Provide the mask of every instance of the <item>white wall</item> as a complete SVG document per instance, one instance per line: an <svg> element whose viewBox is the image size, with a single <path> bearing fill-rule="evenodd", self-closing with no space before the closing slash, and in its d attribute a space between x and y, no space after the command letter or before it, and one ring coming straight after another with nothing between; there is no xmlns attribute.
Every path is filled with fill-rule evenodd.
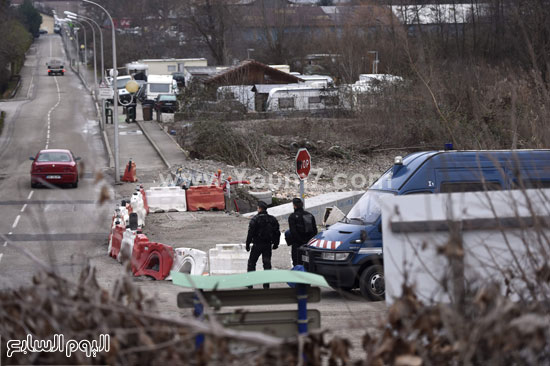
<svg viewBox="0 0 550 366"><path fill-rule="evenodd" d="M384 265L386 284L386 302L391 304L395 297L400 297L406 271L409 279L408 283L413 284L420 299L446 302L450 299L438 282L446 276L450 276L450 266L447 258L437 253L439 248L444 248L449 239L449 231L439 231L423 232L417 227L408 232L399 232L398 225L430 222L437 221L443 225L451 218L465 226L461 232L464 250L465 282L474 284L489 280L502 283L502 292L505 293L504 278L500 269L510 270L516 276L511 282L512 299L517 299L520 294L527 295L527 290L522 281L518 280L523 270L531 279L535 279L534 266L528 260L533 257L543 261L549 258L542 255L543 248L550 249L550 242L536 234L543 232L550 236L550 229L537 230L532 227L525 226L533 212L543 216L550 215L550 190L529 190L523 191L511 191L441 194L426 194L387 197L382 208ZM490 229L484 228L470 229L468 225L490 224L495 217L502 218L512 218L511 223L518 217L523 219L520 228L499 229L498 227ZM533 253L530 257L526 255L528 249ZM536 286L549 286L540 283Z"/></svg>

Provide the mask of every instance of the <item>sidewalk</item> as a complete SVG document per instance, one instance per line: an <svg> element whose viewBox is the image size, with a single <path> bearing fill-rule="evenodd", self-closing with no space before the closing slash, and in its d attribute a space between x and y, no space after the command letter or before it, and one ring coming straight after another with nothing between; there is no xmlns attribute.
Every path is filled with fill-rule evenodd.
<svg viewBox="0 0 550 366"><path fill-rule="evenodd" d="M142 106L138 104L136 110L136 123L127 123L122 107L118 106L119 134L119 154L120 174L123 175L123 170L130 159L136 163L138 177L141 182L151 182L158 181L161 173L166 176L168 168L177 165L182 165L186 159L186 155L172 137L166 133L157 121L143 121ZM114 155L114 124L105 124L105 143L107 148ZM92 89L94 85L93 70L80 65L80 75ZM98 109L102 105L98 99ZM115 165L113 160L110 165Z"/></svg>

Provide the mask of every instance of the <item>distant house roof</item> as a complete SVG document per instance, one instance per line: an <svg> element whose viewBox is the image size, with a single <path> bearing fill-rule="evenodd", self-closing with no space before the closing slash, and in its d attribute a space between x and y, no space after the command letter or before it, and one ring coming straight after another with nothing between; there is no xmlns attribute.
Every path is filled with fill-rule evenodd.
<svg viewBox="0 0 550 366"><path fill-rule="evenodd" d="M279 27L283 26L288 28L329 27L348 25L361 26L384 25L390 25L394 16L389 7L378 5L361 5L353 6L349 5L341 6L322 6L307 4L284 4L279 0L266 2L257 1L246 5L241 5L234 8L240 20L239 24L243 27L251 28L256 27Z"/></svg>
<svg viewBox="0 0 550 366"><path fill-rule="evenodd" d="M215 66L192 66L184 68L184 72L194 79L200 80L204 80L220 72L225 67Z"/></svg>
<svg viewBox="0 0 550 366"><path fill-rule="evenodd" d="M391 7L394 15L404 24L462 24L470 22L473 15L479 16L487 13L488 8L488 4L474 4L466 3L464 4L433 4L411 5L396 5Z"/></svg>
<svg viewBox="0 0 550 366"><path fill-rule="evenodd" d="M205 80L204 84L217 85L244 85L267 84L282 84L297 83L302 80L295 76L268 66L254 60L245 60L239 64L222 71Z"/></svg>

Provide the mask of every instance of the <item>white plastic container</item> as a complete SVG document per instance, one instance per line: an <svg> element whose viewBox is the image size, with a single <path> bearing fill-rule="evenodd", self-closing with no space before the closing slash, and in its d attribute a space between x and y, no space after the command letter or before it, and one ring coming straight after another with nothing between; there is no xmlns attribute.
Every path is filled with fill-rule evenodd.
<svg viewBox="0 0 550 366"><path fill-rule="evenodd" d="M150 211L151 212L181 211L187 211L186 192L185 190L178 187L153 187L146 191L146 194Z"/></svg>
<svg viewBox="0 0 550 366"><path fill-rule="evenodd" d="M219 275L243 273L247 272L248 253L246 251L245 244L217 244L216 248L210 249L208 254L209 258L209 269L210 275Z"/></svg>
<svg viewBox="0 0 550 366"><path fill-rule="evenodd" d="M140 193L136 192L134 192L131 198L130 204L131 204L133 212L137 213L138 217L138 225L139 227L143 227L145 222L146 212L146 208L145 210L143 199Z"/></svg>
<svg viewBox="0 0 550 366"><path fill-rule="evenodd" d="M135 240L137 234L136 231L133 231L127 228L123 234L123 237L121 243L121 247L118 255L117 256L117 260L118 262L122 262L122 258L126 259L130 259L132 256L133 248Z"/></svg>
<svg viewBox="0 0 550 366"><path fill-rule="evenodd" d="M173 265L171 271L174 271L182 273L187 273L193 275L201 275L208 274L208 256L206 252L195 249L189 248L174 248L175 256ZM171 280L170 274L165 280Z"/></svg>

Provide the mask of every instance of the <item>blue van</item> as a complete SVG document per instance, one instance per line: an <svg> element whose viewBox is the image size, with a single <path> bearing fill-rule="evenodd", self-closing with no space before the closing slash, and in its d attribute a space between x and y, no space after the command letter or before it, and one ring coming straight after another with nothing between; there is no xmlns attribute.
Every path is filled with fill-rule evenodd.
<svg viewBox="0 0 550 366"><path fill-rule="evenodd" d="M383 300L385 293L383 266L381 214L380 202L385 196L430 193L469 192L475 191L550 187L550 150L463 151L434 151L413 153L404 158L396 157L393 167L387 170L367 191L341 222L333 225L313 238L310 242L301 249L302 260L307 271L323 275L331 286L344 290L359 288L363 296L371 300Z"/></svg>

